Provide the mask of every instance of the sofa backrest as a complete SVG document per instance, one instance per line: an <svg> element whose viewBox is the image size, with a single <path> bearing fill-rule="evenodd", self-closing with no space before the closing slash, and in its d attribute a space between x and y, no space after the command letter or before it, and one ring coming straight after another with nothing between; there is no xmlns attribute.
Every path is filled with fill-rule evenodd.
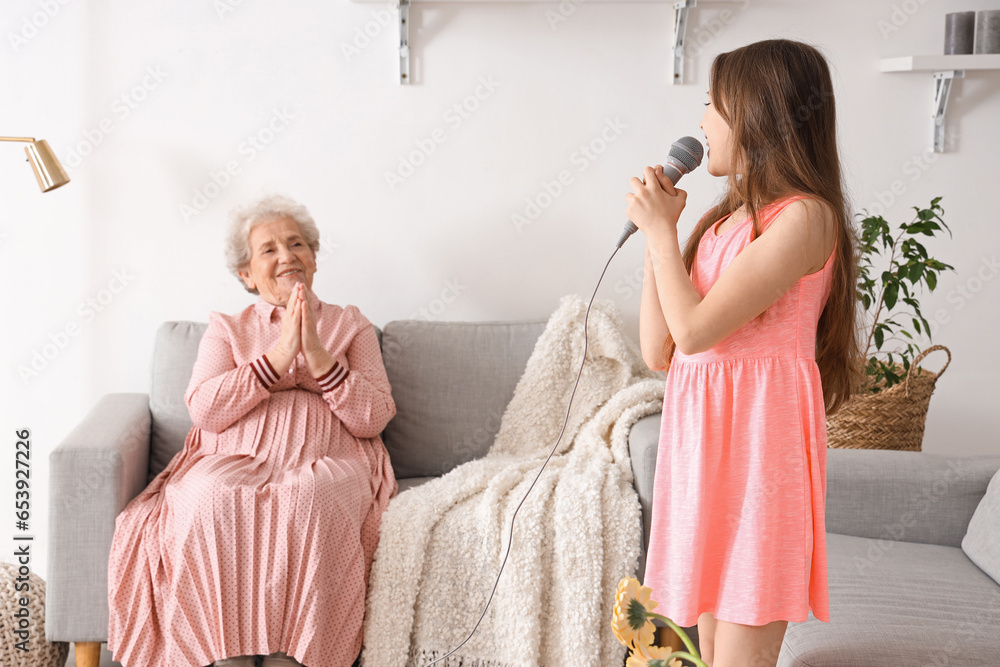
<svg viewBox="0 0 1000 667"><path fill-rule="evenodd" d="M1000 455L949 456L925 452L855 449L828 449L827 454L827 485L825 527L828 532L882 540L888 539L960 547L972 517L985 494L991 479L1000 467Z"/></svg>
<svg viewBox="0 0 1000 667"><path fill-rule="evenodd" d="M383 357L398 413L382 434L398 478L433 476L443 474L458 465L486 454L499 428L500 419L537 339L544 328L545 321L481 323L450 323L409 320L389 322L383 331L375 327L383 348ZM181 448L192 425L184 398L206 322L165 322L157 331L153 357L150 405L152 421L149 481L162 471Z"/></svg>
<svg viewBox="0 0 1000 667"><path fill-rule="evenodd" d="M149 482L165 468L174 455L182 449L187 434L193 426L184 398L202 336L208 323L181 321L177 322L166 322L159 327L155 341L151 374L150 402L151 420L151 445L149 463Z"/></svg>
<svg viewBox="0 0 1000 667"><path fill-rule="evenodd" d="M480 457L488 451L499 429L501 418L537 340L545 326L545 321L472 323L407 320L391 322L385 326L382 343L383 358L398 412L386 428L383 436L397 479L442 475L460 464Z"/></svg>

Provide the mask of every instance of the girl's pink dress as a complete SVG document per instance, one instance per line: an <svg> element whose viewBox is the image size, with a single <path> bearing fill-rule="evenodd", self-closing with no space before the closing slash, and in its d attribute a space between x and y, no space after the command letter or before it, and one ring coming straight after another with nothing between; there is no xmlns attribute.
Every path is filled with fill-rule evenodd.
<svg viewBox="0 0 1000 667"><path fill-rule="evenodd" d="M185 397L194 424L180 453L118 516L109 565L109 650L126 667L201 667L223 658L283 651L308 667L345 667L351 665L360 649L368 570L377 544L381 515L397 488L387 453L378 435L395 412L374 329L357 308L327 305L311 297L321 341L339 363L322 385L310 375L301 353L288 373L278 378L262 356L278 342L283 310L262 300L233 316L211 313Z"/></svg>
<svg viewBox="0 0 1000 667"><path fill-rule="evenodd" d="M688 356L676 350L667 376L654 486L652 522L644 581L659 604L657 611L683 627L695 626L701 613L712 612L718 620L760 626L776 620L807 621L810 608L817 619L829 623L825 529L826 461L826 421L821 379L815 360L816 325L829 295L835 252L820 271L804 276L766 311L762 321L752 320L710 350ZM702 236L690 277L703 298L737 254L750 243L752 224L748 217L718 236L716 231L723 217ZM802 197L793 197L764 209L762 218L765 228L786 205Z"/></svg>

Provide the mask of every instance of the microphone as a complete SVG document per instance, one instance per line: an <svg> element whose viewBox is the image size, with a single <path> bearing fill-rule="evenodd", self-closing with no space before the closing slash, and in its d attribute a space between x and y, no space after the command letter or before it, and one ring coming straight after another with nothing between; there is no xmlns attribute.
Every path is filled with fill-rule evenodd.
<svg viewBox="0 0 1000 667"><path fill-rule="evenodd" d="M696 139L687 135L672 143L663 171L674 186L682 176L692 171L700 165L704 154L703 145ZM622 235L616 245L619 249L629 237L639 229L628 219Z"/></svg>

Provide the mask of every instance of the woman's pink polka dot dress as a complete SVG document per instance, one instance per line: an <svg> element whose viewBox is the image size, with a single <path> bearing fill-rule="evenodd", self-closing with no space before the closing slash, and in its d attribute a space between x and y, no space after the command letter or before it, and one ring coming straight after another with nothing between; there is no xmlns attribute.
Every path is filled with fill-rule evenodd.
<svg viewBox="0 0 1000 667"><path fill-rule="evenodd" d="M753 319L710 350L689 355L676 351L668 371L655 476L652 521L644 584L652 588L659 612L683 627L695 626L701 613L713 612L717 620L759 626L778 620L805 622L811 609L818 620L830 622L825 533L826 429L823 389L815 355L817 325L830 293L836 252L832 252L822 270L806 275L766 310L762 320ZM705 296L726 268L751 241L752 223L748 217L718 236L719 221L701 237L691 277L700 294ZM802 197L793 197L761 210L764 230L789 203Z"/></svg>
<svg viewBox="0 0 1000 667"><path fill-rule="evenodd" d="M287 374L277 378L263 355L278 342L283 310L262 300L233 317L212 312L185 397L194 425L181 452L118 516L109 565L109 650L125 667L201 667L226 657L284 652L309 667L349 667L360 650L368 571L377 545L380 519L397 487L385 447L378 435L396 412L373 326L356 308L327 305L310 295L320 338L339 364L319 382L311 376L301 353Z"/></svg>

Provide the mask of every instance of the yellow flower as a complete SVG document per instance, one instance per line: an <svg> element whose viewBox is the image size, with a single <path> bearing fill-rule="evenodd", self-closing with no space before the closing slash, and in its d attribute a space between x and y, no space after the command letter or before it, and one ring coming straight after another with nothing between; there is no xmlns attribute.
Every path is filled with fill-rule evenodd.
<svg viewBox="0 0 1000 667"><path fill-rule="evenodd" d="M617 592L612 623L612 630L617 639L625 646L649 646L653 643L655 627L648 614L659 604L649 598L652 592L650 588L640 585L637 579L629 577L621 580Z"/></svg>
<svg viewBox="0 0 1000 667"><path fill-rule="evenodd" d="M635 648L632 654L627 660L626 667L649 667L651 661L659 661L656 665L662 665L666 667L682 667L683 664L679 658L672 658L668 664L664 661L673 651L672 647L640 646Z"/></svg>

